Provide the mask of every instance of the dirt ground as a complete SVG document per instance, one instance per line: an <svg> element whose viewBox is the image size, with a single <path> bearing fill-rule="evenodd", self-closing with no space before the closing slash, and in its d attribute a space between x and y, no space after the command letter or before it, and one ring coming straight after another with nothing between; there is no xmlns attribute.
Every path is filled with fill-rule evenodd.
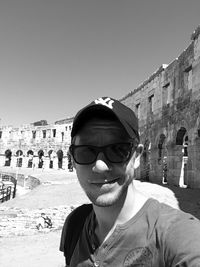
<svg viewBox="0 0 200 267"><path fill-rule="evenodd" d="M24 236L5 238L0 238L0 266L3 267L47 267L45 266L52 267L63 267L65 266L64 262L64 258L62 254L59 250L59 243L60 239L61 231L57 231L53 232L46 233L29 236Z"/></svg>
<svg viewBox="0 0 200 267"><path fill-rule="evenodd" d="M20 236L5 238L0 238L0 267L40 267L44 266L53 267L64 267L64 258L62 254L59 250L59 245L61 230L29 236ZM44 183L33 190L25 194L21 194L16 198L0 205L4 206L34 209L46 207L55 207L61 205L78 205L89 201L82 191L77 181L75 173L68 173L68 171L62 170L54 170L51 172L35 172L34 175L40 179ZM183 210L191 213L200 219L200 189L186 189L165 185L164 187L170 190L177 199L179 203L179 207ZM146 192L155 190L156 195L158 195L158 185L144 183ZM27 170L21 170L21 172L27 172ZM159 194L163 194L161 190Z"/></svg>

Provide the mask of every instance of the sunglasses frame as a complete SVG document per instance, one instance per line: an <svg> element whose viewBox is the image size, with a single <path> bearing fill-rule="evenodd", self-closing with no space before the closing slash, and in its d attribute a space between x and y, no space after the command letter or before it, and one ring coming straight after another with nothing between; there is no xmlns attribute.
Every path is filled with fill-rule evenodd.
<svg viewBox="0 0 200 267"><path fill-rule="evenodd" d="M74 144L70 145L69 150L75 162L80 165L89 165L94 163L97 159L99 153L102 152L107 160L111 163L116 164L123 163L129 160L133 153L133 150L136 151L132 148L135 148L136 150L137 145L132 141L128 142L125 142L115 143L103 146L84 145L76 145ZM121 145L119 144L130 145L129 154L126 159L119 162L114 162L109 159L106 152L106 149L111 146L116 145ZM78 162L74 156L74 150L80 147L85 147L94 148L97 152L96 156L93 161L92 161L88 163L82 163Z"/></svg>

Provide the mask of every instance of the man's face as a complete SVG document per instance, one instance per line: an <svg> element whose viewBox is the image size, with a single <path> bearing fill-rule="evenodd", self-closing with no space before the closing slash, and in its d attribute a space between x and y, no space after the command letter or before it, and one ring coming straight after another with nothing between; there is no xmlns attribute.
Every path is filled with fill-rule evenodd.
<svg viewBox="0 0 200 267"><path fill-rule="evenodd" d="M95 162L91 164L85 165L81 165L74 162L79 182L88 197L95 205L100 206L110 206L116 204L126 196L127 190L129 185L132 181L134 174L134 168L135 158L136 152L132 153L130 158L126 162L120 163L111 163L105 156L103 152L100 152L97 157ZM105 146L110 144L130 142L130 138L119 122L115 121L101 120L97 119L93 119L86 123L83 127L78 133L75 138L75 145L82 145Z"/></svg>

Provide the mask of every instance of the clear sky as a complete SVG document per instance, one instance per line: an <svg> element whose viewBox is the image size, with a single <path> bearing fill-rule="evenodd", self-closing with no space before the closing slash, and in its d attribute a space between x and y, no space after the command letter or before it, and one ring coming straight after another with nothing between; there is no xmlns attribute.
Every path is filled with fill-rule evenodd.
<svg viewBox="0 0 200 267"><path fill-rule="evenodd" d="M200 23L200 0L194 0L0 0L0 90L1 94L0 113L1 125L9 125L18 126L44 119L51 123L61 119L74 116L79 109L94 99L101 96L111 96L118 99L124 96L137 87L163 64L170 64L190 43L191 34Z"/></svg>

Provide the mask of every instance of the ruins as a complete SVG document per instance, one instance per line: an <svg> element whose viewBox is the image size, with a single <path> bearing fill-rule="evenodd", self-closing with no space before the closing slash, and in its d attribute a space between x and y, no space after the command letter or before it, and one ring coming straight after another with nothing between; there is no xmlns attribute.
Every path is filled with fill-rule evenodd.
<svg viewBox="0 0 200 267"><path fill-rule="evenodd" d="M167 183L176 185L181 187L200 188L200 83L200 26L191 34L191 41L188 47L173 61L168 65L163 65L138 87L119 100L135 111L139 119L139 126L141 137L141 142L144 146L144 151L141 160L141 165L138 171L142 180L163 184ZM59 162L59 158L67 158L67 153L70 141L70 132L74 118L62 120L49 125L43 120L41 124L31 124L17 128L9 127L0 127L0 166L10 165L31 166L31 159L37 158L39 167L39 161L43 156L48 161L47 168L52 166L50 162L52 153L55 153L52 157L57 159L58 166L62 166L63 162Z"/></svg>
<svg viewBox="0 0 200 267"><path fill-rule="evenodd" d="M135 111L139 118L139 126L141 137L141 141L144 145L144 152L141 159L140 176L143 180L159 183L167 183L176 185L181 187L200 188L200 94L200 25L191 36L191 43L175 60L168 65L163 65L137 88L122 98L121 101Z"/></svg>
<svg viewBox="0 0 200 267"><path fill-rule="evenodd" d="M24 125L18 128L14 128L11 126L5 126L0 128L0 166L5 166L37 168L61 168L68 163L67 153L70 141L70 135L73 119L74 118L68 118L63 120L58 121L53 124L49 124L44 120L34 123L28 125Z"/></svg>

